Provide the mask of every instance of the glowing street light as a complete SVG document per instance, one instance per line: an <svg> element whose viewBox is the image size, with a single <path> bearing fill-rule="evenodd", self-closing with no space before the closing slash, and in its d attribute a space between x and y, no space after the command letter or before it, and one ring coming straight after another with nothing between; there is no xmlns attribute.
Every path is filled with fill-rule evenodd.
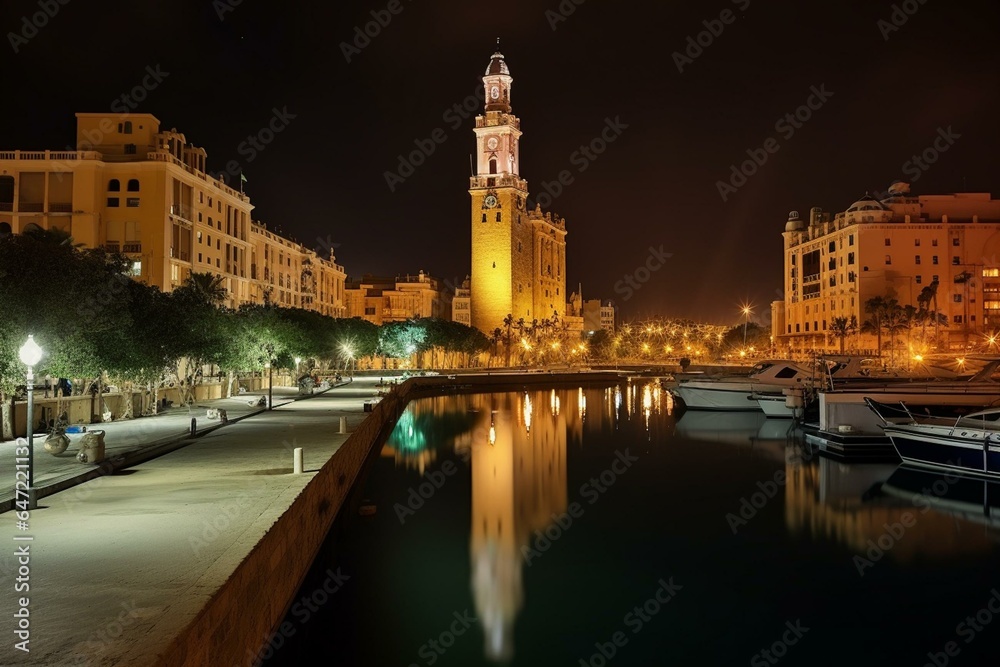
<svg viewBox="0 0 1000 667"><path fill-rule="evenodd" d="M33 335L29 335L27 340L19 351L19 358L27 367L27 430L28 464L27 476L28 508L34 510L37 506L36 492L33 483L34 478L33 469L33 400L34 368L40 361L43 351L33 339Z"/></svg>
<svg viewBox="0 0 1000 667"><path fill-rule="evenodd" d="M350 374L351 382L353 382L353 372L354 350L352 345L348 343L345 343L341 346L342 350L347 358L350 369Z"/></svg>
<svg viewBox="0 0 1000 667"><path fill-rule="evenodd" d="M752 312L752 305L748 303L744 303L741 307L741 312L745 318L744 327L744 337L743 344L745 348L746 346L747 328L749 317Z"/></svg>
<svg viewBox="0 0 1000 667"><path fill-rule="evenodd" d="M268 371L268 410L272 410L273 401L272 384L272 365L271 361L266 361L264 366Z"/></svg>

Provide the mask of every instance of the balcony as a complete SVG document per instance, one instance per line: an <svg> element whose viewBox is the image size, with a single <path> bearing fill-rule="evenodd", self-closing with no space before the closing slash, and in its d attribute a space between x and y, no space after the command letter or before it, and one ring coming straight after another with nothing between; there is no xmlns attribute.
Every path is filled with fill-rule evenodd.
<svg viewBox="0 0 1000 667"><path fill-rule="evenodd" d="M18 211L24 213L24 212L31 213L42 213L44 210L44 204L40 202L36 203L25 202L21 201L18 206Z"/></svg>
<svg viewBox="0 0 1000 667"><path fill-rule="evenodd" d="M193 215L190 206L178 204L172 204L169 209L169 214L170 216L189 223L193 223Z"/></svg>
<svg viewBox="0 0 1000 667"><path fill-rule="evenodd" d="M123 244L122 252L128 254L137 254L142 252L142 247L140 242L128 242Z"/></svg>
<svg viewBox="0 0 1000 667"><path fill-rule="evenodd" d="M514 187L527 192L527 183L525 180L513 175L498 175L483 175L470 177L470 188L474 189L478 188L499 187Z"/></svg>
<svg viewBox="0 0 1000 667"><path fill-rule="evenodd" d="M54 203L50 202L48 208L49 213L73 213L73 207L72 203Z"/></svg>
<svg viewBox="0 0 1000 667"><path fill-rule="evenodd" d="M13 212L14 206L12 202L0 202L0 212Z"/></svg>
<svg viewBox="0 0 1000 667"><path fill-rule="evenodd" d="M93 151L0 151L0 160L49 160L67 162L86 160L102 160L102 156L99 152Z"/></svg>
<svg viewBox="0 0 1000 667"><path fill-rule="evenodd" d="M822 274L812 274L805 276L803 282L806 283L815 282L819 282Z"/></svg>
<svg viewBox="0 0 1000 667"><path fill-rule="evenodd" d="M120 253L120 247L119 243L115 242L108 242L103 245L103 249L107 252L116 254Z"/></svg>

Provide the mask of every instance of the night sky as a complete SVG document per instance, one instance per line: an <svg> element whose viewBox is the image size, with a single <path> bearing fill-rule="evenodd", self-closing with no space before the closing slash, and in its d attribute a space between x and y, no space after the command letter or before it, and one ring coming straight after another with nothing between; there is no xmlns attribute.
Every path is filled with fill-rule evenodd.
<svg viewBox="0 0 1000 667"><path fill-rule="evenodd" d="M781 233L789 210L845 210L855 199L917 173L907 161L932 146L940 128L959 135L913 185L914 194L987 190L1000 197L998 5L995 0L908 0L892 25L892 1L811 2L728 0L692 3L562 0L574 12L555 23L560 1L398 0L400 12L348 63L342 45L389 2L281 2L222 0L70 1L15 55L9 33L22 31L22 16L39 11L39 0L4 0L0 16L4 105L0 149L62 149L74 142L75 111L110 111L115 100L141 82L148 65L170 74L135 111L151 113L209 152L209 172L221 171L231 159L242 162L256 217L312 248L333 242L349 275L427 273L453 282L469 273L469 154L475 149L472 116L457 128L449 110L477 91L498 37L514 78L512 106L522 121L521 171L534 196L567 169L575 179L549 207L568 221L568 285L582 283L584 298L615 299L626 319L660 315L739 323L739 302L752 301L761 319L781 289ZM716 184L772 137L780 148L725 203ZM390 191L384 174L439 127L447 138L410 177ZM609 117L629 126L584 172L574 152L599 135ZM252 162L241 142L268 124L276 108L296 116ZM727 9L732 22L679 72L674 56ZM622 283L659 247L673 256L628 300ZM799 128L775 124L808 100L812 86L833 93Z"/></svg>

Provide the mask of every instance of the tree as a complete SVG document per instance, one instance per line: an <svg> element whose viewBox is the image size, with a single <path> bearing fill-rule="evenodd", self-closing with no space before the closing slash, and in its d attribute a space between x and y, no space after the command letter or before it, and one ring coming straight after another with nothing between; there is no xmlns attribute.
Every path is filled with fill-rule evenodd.
<svg viewBox="0 0 1000 667"><path fill-rule="evenodd" d="M877 354L881 357L882 349L882 333L885 327L885 320L887 311L889 307L887 299L881 296L876 296L865 301L864 307L865 312L869 314L869 318L862 324L861 331L865 333L875 334L877 338Z"/></svg>
<svg viewBox="0 0 1000 667"><path fill-rule="evenodd" d="M225 302L228 297L228 291L224 286L225 279L219 275L206 272L194 272L186 279L182 285L175 290L175 294L180 293L181 298L189 297L195 300L214 306L218 306Z"/></svg>
<svg viewBox="0 0 1000 667"><path fill-rule="evenodd" d="M830 330L831 336L839 339L840 355L845 354L845 338L856 333L858 329L857 317L853 315L849 318L845 317L836 317L831 321Z"/></svg>

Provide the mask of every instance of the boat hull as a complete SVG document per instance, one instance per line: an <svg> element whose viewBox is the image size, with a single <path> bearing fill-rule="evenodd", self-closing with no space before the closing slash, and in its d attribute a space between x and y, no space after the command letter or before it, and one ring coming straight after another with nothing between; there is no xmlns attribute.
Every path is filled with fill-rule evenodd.
<svg viewBox="0 0 1000 667"><path fill-rule="evenodd" d="M686 408L696 410L737 411L760 411L760 407L756 400L751 400L752 389L750 385L735 383L716 383L725 386L701 386L691 383L682 383L672 390L674 394L682 400ZM709 385L713 383L703 383Z"/></svg>
<svg viewBox="0 0 1000 667"><path fill-rule="evenodd" d="M885 431L901 459L908 464L942 470L950 470L992 477L1000 477L1000 433L989 431L984 433L975 429L944 427L930 427L915 425L887 425Z"/></svg>
<svg viewBox="0 0 1000 667"><path fill-rule="evenodd" d="M784 395L778 396L768 396L756 395L755 399L759 407L768 418L789 419L793 419L802 415L803 408L793 408L787 406L787 399Z"/></svg>

